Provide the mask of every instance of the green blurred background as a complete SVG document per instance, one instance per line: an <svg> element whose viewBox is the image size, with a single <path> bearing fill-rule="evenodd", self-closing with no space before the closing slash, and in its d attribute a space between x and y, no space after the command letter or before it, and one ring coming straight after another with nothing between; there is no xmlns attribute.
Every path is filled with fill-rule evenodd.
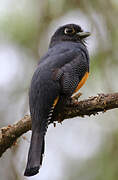
<svg viewBox="0 0 118 180"><path fill-rule="evenodd" d="M0 3L0 127L2 127L13 123L21 119L24 115L29 113L28 106L28 91L32 75L40 58L47 50L50 38L54 31L61 25L68 23L76 23L82 26L83 29L91 32L91 36L87 41L87 46L89 50L91 62L90 65L90 76L85 86L80 90L83 94L81 99L101 93L110 93L118 91L118 0L57 0L23 0L19 1L15 0L1 0ZM39 179L44 180L118 180L118 110L111 110L111 111L94 116L82 118L71 119L63 122L63 125L59 125L55 128L51 125L48 130L46 138L46 147L43 165L38 175L30 178L23 177L23 173L25 168L31 133L30 131L17 140L17 144L6 152L4 154L0 160L0 170L1 180L23 180L28 179L35 180Z"/></svg>

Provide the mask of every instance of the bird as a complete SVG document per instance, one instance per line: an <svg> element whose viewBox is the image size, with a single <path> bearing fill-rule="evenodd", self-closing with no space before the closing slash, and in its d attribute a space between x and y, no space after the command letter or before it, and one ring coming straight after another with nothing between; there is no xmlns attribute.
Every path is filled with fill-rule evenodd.
<svg viewBox="0 0 118 180"><path fill-rule="evenodd" d="M33 75L31 82L31 85L29 89L29 104L31 117L32 127L32 132L27 164L24 174L24 176L32 176L37 174L42 164L44 154L45 144L45 137L47 130L49 122L54 122L53 113L63 106L67 99L74 95L83 85L87 79L89 74L89 54L87 48L85 39L90 36L90 32L85 32L79 25L75 24L65 24L67 25L60 26L55 32L52 36L49 45L48 51L40 60Z"/></svg>

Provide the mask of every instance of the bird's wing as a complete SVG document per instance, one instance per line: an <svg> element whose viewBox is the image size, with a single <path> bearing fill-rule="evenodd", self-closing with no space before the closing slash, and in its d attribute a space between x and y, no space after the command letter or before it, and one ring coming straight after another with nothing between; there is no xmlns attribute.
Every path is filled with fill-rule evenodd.
<svg viewBox="0 0 118 180"><path fill-rule="evenodd" d="M61 56L60 62L61 60L61 66L58 67L54 72L54 76L53 76L55 80L59 81L61 88L61 93L63 93L67 96L71 96L76 90L76 89L79 85L79 84L84 77L84 81L85 81L85 77L89 70L89 67L88 60L85 54L81 51L77 51L73 50L74 51L70 51L63 56L63 60ZM65 60L64 58L65 56ZM59 60L59 57L58 58Z"/></svg>

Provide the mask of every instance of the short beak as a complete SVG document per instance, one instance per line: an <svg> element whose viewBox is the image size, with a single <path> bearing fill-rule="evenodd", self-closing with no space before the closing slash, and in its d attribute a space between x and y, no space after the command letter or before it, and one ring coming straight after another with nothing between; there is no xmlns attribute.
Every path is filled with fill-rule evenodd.
<svg viewBox="0 0 118 180"><path fill-rule="evenodd" d="M91 35L91 33L89 32L78 32L77 35L81 38L85 38Z"/></svg>

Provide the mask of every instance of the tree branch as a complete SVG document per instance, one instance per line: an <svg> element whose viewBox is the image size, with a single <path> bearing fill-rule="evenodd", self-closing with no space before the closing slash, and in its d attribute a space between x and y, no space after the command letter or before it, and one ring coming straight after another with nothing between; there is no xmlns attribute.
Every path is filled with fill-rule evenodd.
<svg viewBox="0 0 118 180"><path fill-rule="evenodd" d="M118 108L118 93L114 93L110 94L100 94L94 97L89 97L91 98L81 101L73 100L67 103L67 104L64 108L63 112L60 116L60 117L62 121L65 119L72 118L78 116L84 117L84 115L89 115L87 116L98 114L98 112L106 112L106 111L111 109ZM0 131L0 158L4 152L16 142L17 138L21 136L24 132L25 133L31 129L31 119L29 115L28 115L13 125L12 126L10 125L6 127L1 128Z"/></svg>

